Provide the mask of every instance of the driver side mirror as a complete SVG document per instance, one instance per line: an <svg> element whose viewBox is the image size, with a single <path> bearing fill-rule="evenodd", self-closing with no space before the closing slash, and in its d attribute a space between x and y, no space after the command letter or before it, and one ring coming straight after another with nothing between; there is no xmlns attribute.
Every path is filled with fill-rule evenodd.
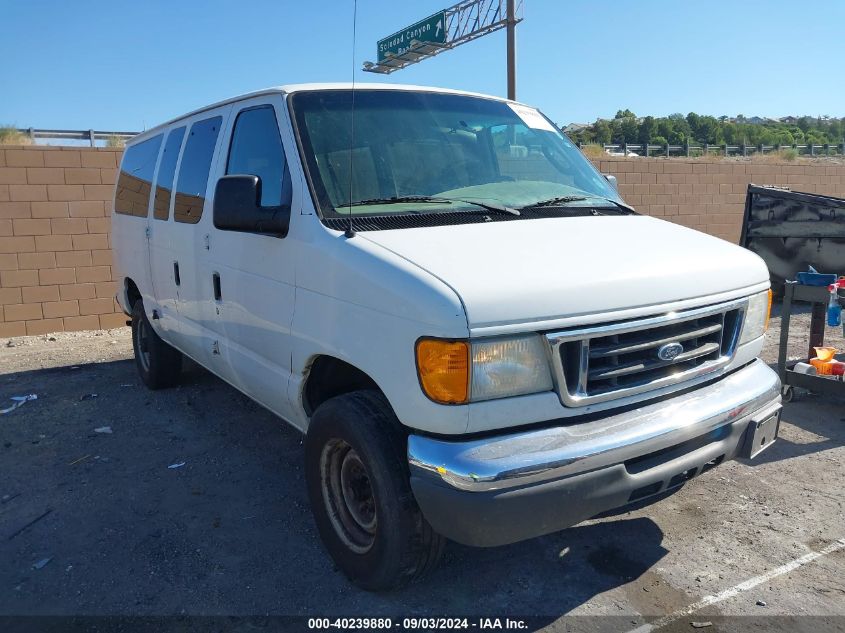
<svg viewBox="0 0 845 633"><path fill-rule="evenodd" d="M609 174L604 174L604 178L609 182L614 189L618 191L618 184L616 176Z"/></svg>
<svg viewBox="0 0 845 633"><path fill-rule="evenodd" d="M291 209L289 205L266 207L260 206L261 194L261 179L254 175L228 175L220 178L216 184L213 208L213 220L215 228L222 230L268 234L285 237L289 227Z"/></svg>

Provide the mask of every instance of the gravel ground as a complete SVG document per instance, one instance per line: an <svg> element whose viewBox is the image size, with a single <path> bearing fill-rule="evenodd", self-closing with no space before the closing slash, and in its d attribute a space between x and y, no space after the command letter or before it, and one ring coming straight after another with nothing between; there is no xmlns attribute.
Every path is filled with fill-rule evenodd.
<svg viewBox="0 0 845 633"><path fill-rule="evenodd" d="M532 625L564 630L564 615L614 616L587 620L591 626L611 622L615 631L634 627L656 617L663 630L691 630L691 622L713 621L712 630L736 630L720 618L739 615L753 629L795 630L795 622L775 616L840 616L807 628L845 627L845 551L836 541L845 538L842 485L845 480L845 401L805 394L786 406L779 442L751 463L729 462L689 483L678 493L646 508L588 522L563 532L506 547L481 550L450 544L443 564L427 581L390 594L372 595L351 586L323 552L309 512L301 467L302 443L298 433L202 369L189 366L182 387L154 393L146 390L135 374L128 328L116 330L0 340L0 404L11 396L36 393L39 398L0 418L0 615L168 615L447 616L540 616ZM789 355L799 358L809 315L800 313L792 322L796 336ZM779 321L774 317L764 359L775 361ZM779 567L816 552L824 555L778 575ZM830 342L845 349L840 330Z"/></svg>

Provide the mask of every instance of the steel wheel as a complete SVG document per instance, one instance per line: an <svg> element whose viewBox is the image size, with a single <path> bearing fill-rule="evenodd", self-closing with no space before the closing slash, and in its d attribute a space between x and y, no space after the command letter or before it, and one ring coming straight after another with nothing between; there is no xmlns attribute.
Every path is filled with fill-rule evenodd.
<svg viewBox="0 0 845 633"><path fill-rule="evenodd" d="M147 318L142 300L138 299L133 306L132 317L132 339L135 363L142 381L151 389L159 389L178 385L182 364L182 354L174 348L161 339Z"/></svg>
<svg viewBox="0 0 845 633"><path fill-rule="evenodd" d="M305 476L310 504L321 540L340 571L360 587L372 591L395 589L424 574L435 566L442 552L445 539L434 532L419 510L411 488L407 462L407 439L404 431L383 394L368 389L335 396L320 404L312 415L305 439Z"/></svg>
<svg viewBox="0 0 845 633"><path fill-rule="evenodd" d="M376 507L369 475L364 464L355 450L346 441L334 439L324 445L320 462L322 497L334 530L347 547L358 553L365 553L373 546L377 525Z"/></svg>
<svg viewBox="0 0 845 633"><path fill-rule="evenodd" d="M150 328L145 318L139 322L135 332L136 339L135 343L139 361L144 371L150 372Z"/></svg>

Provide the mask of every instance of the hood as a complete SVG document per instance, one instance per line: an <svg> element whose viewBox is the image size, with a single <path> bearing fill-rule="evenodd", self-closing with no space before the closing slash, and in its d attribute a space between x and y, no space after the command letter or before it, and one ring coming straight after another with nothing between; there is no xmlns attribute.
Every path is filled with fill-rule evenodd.
<svg viewBox="0 0 845 633"><path fill-rule="evenodd" d="M470 328L549 320L682 301L743 289L768 281L768 269L758 256L729 242L672 223L645 216L592 216L506 221L477 224L365 232L360 235L423 268L453 288L464 303Z"/></svg>

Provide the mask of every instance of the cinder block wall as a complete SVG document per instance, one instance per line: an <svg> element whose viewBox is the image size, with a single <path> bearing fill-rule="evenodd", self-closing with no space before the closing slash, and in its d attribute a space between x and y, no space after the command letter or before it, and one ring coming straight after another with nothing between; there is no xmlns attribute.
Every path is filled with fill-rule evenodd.
<svg viewBox="0 0 845 633"><path fill-rule="evenodd" d="M125 316L119 313L114 297L115 284L112 278L110 232L111 200L120 150L64 147L7 147L0 147L0 336L32 335L60 331L85 330L118 327L125 324Z"/></svg>
<svg viewBox="0 0 845 633"><path fill-rule="evenodd" d="M786 186L793 190L841 197L845 197L845 164L834 164L820 160L815 162L770 163L732 160L711 161L678 158L662 159L610 157L593 163L604 173L616 175L623 198L640 212L690 227L736 243L740 236L747 187L749 184Z"/></svg>
<svg viewBox="0 0 845 633"><path fill-rule="evenodd" d="M113 299L116 288L111 266L110 219L113 188L121 150L102 148L0 147L0 337L123 326L125 319ZM845 166L822 162L772 163L607 157L593 162L603 173L616 175L622 196L639 211L706 232L734 242L739 238L746 187L750 183L784 185L796 190L845 197Z"/></svg>

